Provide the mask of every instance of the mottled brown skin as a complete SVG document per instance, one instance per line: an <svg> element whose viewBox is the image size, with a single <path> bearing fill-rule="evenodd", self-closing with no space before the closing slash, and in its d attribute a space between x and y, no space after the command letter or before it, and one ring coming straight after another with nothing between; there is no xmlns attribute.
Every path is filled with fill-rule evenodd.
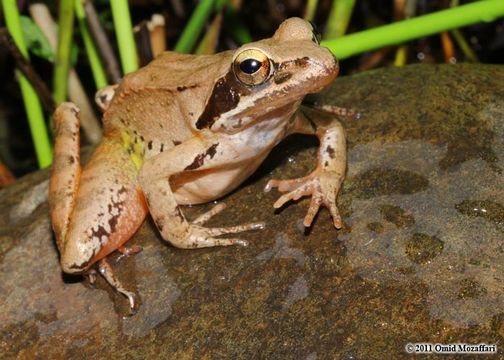
<svg viewBox="0 0 504 360"><path fill-rule="evenodd" d="M321 142L317 169L306 178L291 180L270 180L266 190L276 187L281 191L288 191L273 206L280 207L287 201L312 194L312 201L304 223L310 225L321 204L329 208L337 228L341 227L341 220L336 207L336 197L345 174L346 154L344 131L338 122L321 120L309 111L299 111L304 94L320 91L336 77L338 70L337 62L327 49L322 48L315 42L311 25L297 17L283 23L272 38L245 45L238 49L213 55L197 56L167 52L145 67L127 76L119 86L109 87L99 92L97 98L104 111L104 137L88 164L82 170L79 162L78 109L70 103L62 104L55 112L56 135L55 159L50 186L50 201L52 222L61 256L62 270L69 273L86 273L94 263L99 262L100 270L107 280L134 303L132 295L123 288L102 259L125 243L135 232L149 211L164 240L179 248L193 248L239 244L246 245L246 241L236 238L217 238L222 234L240 232L263 227L262 223L240 225L226 228L205 228L202 223L225 208L221 204L191 223L186 220L178 205L202 203L216 199L233 190L257 168L274 146L289 134L296 132L317 135ZM252 70L247 66L257 58Z"/></svg>

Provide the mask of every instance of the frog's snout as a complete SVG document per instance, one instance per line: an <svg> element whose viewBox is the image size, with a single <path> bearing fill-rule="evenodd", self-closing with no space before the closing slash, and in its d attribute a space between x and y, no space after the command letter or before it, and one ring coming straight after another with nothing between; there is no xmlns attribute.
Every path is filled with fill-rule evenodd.
<svg viewBox="0 0 504 360"><path fill-rule="evenodd" d="M320 61L318 65L320 70L320 75L319 79L322 87L324 87L331 83L337 76L339 72L339 64L338 60L335 55L326 48L321 48L325 52L324 56L321 56L319 61Z"/></svg>
<svg viewBox="0 0 504 360"><path fill-rule="evenodd" d="M333 72L335 78L338 75L339 71L339 62L335 55L330 52L332 61L333 61L333 64L331 68L331 72Z"/></svg>

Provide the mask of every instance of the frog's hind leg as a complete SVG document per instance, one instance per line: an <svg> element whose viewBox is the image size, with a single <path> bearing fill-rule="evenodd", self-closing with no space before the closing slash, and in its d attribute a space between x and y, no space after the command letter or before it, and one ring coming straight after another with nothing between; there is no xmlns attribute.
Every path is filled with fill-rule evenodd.
<svg viewBox="0 0 504 360"><path fill-rule="evenodd" d="M78 116L79 110L73 103L62 103L56 110L54 114L55 132L54 160L51 172L49 191L49 201L52 225L55 233L59 250L63 248L67 233L71 214L74 207L81 172L79 148L79 120Z"/></svg>
<svg viewBox="0 0 504 360"><path fill-rule="evenodd" d="M60 260L63 271L67 273L87 273L92 265L123 245L134 233L144 220L147 210L143 196L136 179L138 172L128 153L120 141L104 139L82 171L79 163L78 110L73 104L62 104L55 113L56 135L54 167L51 175L49 196L52 220L58 246L61 256Z"/></svg>

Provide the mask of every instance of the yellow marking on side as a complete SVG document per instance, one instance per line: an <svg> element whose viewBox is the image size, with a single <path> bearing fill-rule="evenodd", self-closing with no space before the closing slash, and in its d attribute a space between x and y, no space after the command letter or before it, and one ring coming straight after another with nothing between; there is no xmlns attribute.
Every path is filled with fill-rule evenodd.
<svg viewBox="0 0 504 360"><path fill-rule="evenodd" d="M143 156L140 156L136 154L132 154L130 157L134 164L137 170L140 170L143 164Z"/></svg>
<svg viewBox="0 0 504 360"><path fill-rule="evenodd" d="M120 133L123 145L123 146L127 151L132 141L130 134L126 131L121 131Z"/></svg>
<svg viewBox="0 0 504 360"><path fill-rule="evenodd" d="M137 143L136 144L133 142L133 138L129 132L125 131L121 131L121 137L124 149L128 152L133 163L136 169L138 170L142 167L144 160L144 153L145 147L143 142Z"/></svg>

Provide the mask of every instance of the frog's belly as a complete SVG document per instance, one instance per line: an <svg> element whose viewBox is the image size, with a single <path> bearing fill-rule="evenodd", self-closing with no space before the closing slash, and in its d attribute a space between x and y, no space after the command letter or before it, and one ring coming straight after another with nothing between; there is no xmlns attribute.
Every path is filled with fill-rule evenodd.
<svg viewBox="0 0 504 360"><path fill-rule="evenodd" d="M205 170L183 172L171 181L171 187L179 204L195 204L208 202L219 198L235 189L258 168L274 146L285 136L285 116L260 122L234 135L229 135L225 140L232 144L238 158L233 158L231 163L218 167ZM226 159L220 159L222 163ZM291 117L289 112L287 118Z"/></svg>
<svg viewBox="0 0 504 360"><path fill-rule="evenodd" d="M239 167L231 168L227 168L211 169L203 171L187 172L180 175L172 179L171 183L171 187L174 192L177 202L182 205L205 203L220 198L233 190L237 187L253 173L264 159L260 158L253 162L242 163Z"/></svg>

